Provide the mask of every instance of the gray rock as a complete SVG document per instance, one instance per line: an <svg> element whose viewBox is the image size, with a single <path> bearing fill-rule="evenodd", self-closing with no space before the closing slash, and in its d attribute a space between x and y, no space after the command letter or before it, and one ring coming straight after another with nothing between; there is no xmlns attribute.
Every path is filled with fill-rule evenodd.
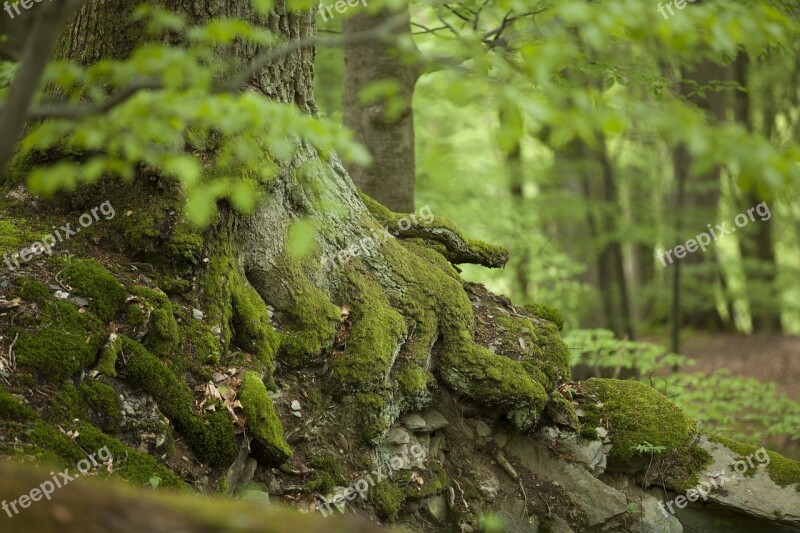
<svg viewBox="0 0 800 533"><path fill-rule="evenodd" d="M706 472L723 472L725 476L715 480L722 490L709 492L707 499L729 509L736 509L745 514L771 521L777 525L782 523L796 528L800 526L800 499L795 485L780 487L773 481L764 465L759 465L758 456L754 455L751 459L756 467L754 475L740 478L731 469L740 459L741 455L720 444L709 441L706 435L702 435L698 445L712 455L712 463L707 467ZM700 481L711 485L711 478L707 475L699 475Z"/></svg>
<svg viewBox="0 0 800 533"><path fill-rule="evenodd" d="M622 493L605 484L592 475L585 466L566 462L554 456L544 444L522 435L513 435L506 446L505 451L519 460L522 465L545 480L556 482L568 492L575 503L586 513L587 519L586 527L590 527L605 523L612 518L627 512L627 501Z"/></svg>
<svg viewBox="0 0 800 533"><path fill-rule="evenodd" d="M602 439L603 439L608 436L608 431L606 428L602 427L596 427L595 430L598 436Z"/></svg>
<svg viewBox="0 0 800 533"><path fill-rule="evenodd" d="M428 432L432 432L447 426L449 423L442 413L436 410L431 410L424 413L422 416L426 423L420 430Z"/></svg>
<svg viewBox="0 0 800 533"><path fill-rule="evenodd" d="M487 438L491 436L492 430L483 420L479 420L476 425L476 432L479 436L483 438Z"/></svg>
<svg viewBox="0 0 800 533"><path fill-rule="evenodd" d="M197 320L203 320L204 316L204 314L201 310L194 308L193 307L192 312L193 318Z"/></svg>
<svg viewBox="0 0 800 533"><path fill-rule="evenodd" d="M401 428L393 428L388 431L386 438L387 443L396 445L401 444L407 444L410 440L410 435L405 429Z"/></svg>
<svg viewBox="0 0 800 533"><path fill-rule="evenodd" d="M291 403L291 410L294 411L299 411L301 410L301 406L298 400L293 400Z"/></svg>
<svg viewBox="0 0 800 533"><path fill-rule="evenodd" d="M407 414L401 418L401 422L409 429L413 431L418 431L423 429L426 425L426 421L418 414Z"/></svg>
<svg viewBox="0 0 800 533"><path fill-rule="evenodd" d="M427 498L425 503L426 509L432 518L439 523L443 523L447 517L447 504L444 495L438 495Z"/></svg>

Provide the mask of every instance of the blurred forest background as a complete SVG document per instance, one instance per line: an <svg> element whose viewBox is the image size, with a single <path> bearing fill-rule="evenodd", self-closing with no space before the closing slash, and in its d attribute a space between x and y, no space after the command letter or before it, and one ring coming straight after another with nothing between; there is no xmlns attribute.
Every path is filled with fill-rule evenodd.
<svg viewBox="0 0 800 533"><path fill-rule="evenodd" d="M563 312L576 378L596 375L642 379L659 389L712 430L746 442L770 444L791 457L800 457L800 337L800 207L797 203L797 144L800 133L800 63L797 46L773 40L798 13L791 3L745 2L699 2L662 19L655 3L634 1L595 6L581 2L489 2L479 0L454 3L416 2L398 12L411 21L394 48L361 45L318 49L316 90L321 115L350 127L377 159L372 167L347 166L361 188L395 210L408 211L428 204L436 215L453 218L469 235L508 247L512 261L501 271L465 265L463 275L523 304L547 304ZM335 35L378 27L396 13L355 6L342 16L320 21L320 33ZM724 223L738 230L681 259L660 261L657 254ZM733 218L765 201L769 213L737 228Z"/></svg>

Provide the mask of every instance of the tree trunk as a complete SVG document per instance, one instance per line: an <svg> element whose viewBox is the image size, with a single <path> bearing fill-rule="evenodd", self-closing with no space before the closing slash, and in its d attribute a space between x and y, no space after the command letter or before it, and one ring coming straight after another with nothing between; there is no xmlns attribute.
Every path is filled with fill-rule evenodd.
<svg viewBox="0 0 800 533"><path fill-rule="evenodd" d="M754 331L769 333L781 331L781 315L780 294L776 287L776 279L777 267L774 246L772 223L756 221L743 227L738 234L750 308L752 323ZM749 56L745 53L740 53L733 65L735 78L738 84L746 90L734 93L734 114L735 120L750 130L753 130L748 89L748 76ZM751 192L739 201L740 212L744 212L760 203L761 199ZM765 109L764 137L771 139L773 118L771 110Z"/></svg>
<svg viewBox="0 0 800 533"><path fill-rule="evenodd" d="M343 122L345 126L354 132L356 140L368 148L373 157L373 163L368 167L346 165L351 177L360 190L394 211L401 212L414 212L415 172L415 148L413 102L414 89L420 72L405 61L395 44L363 43L344 46ZM411 40L409 5L405 5L397 11L386 9L374 15L360 12L344 21L343 29L346 34L364 31L385 24L387 20L400 16L404 17L404 23L397 27L396 35ZM381 97L368 103L361 101L362 91L371 84L383 81L396 82L397 91L390 97Z"/></svg>

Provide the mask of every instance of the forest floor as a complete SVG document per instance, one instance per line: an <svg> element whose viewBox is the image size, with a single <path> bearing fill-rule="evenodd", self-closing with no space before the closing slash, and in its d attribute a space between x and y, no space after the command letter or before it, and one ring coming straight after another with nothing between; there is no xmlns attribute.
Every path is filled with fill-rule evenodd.
<svg viewBox="0 0 800 533"><path fill-rule="evenodd" d="M767 335L758 334L748 335L733 333L710 333L695 332L683 336L681 354L695 359L698 363L690 370L711 373L720 369L726 368L736 375L758 379L759 381L776 383L779 391L795 401L800 401L800 337L779 334ZM774 439L772 443L780 454L800 460L800 443L790 443L788 438Z"/></svg>
<svg viewBox="0 0 800 533"><path fill-rule="evenodd" d="M683 338L681 354L696 359L697 365L691 369L695 371L711 372L723 368L727 368L737 375L752 377L765 382L773 382L777 384L779 391L785 394L792 399L800 401L800 337L781 335L744 335L732 333L716 333L712 334L694 333Z"/></svg>

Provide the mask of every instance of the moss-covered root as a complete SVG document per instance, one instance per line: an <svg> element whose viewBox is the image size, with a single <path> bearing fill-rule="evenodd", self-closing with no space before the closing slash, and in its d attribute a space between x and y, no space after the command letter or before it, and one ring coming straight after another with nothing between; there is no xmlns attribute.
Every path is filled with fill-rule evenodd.
<svg viewBox="0 0 800 533"><path fill-rule="evenodd" d="M376 392L384 387L397 355L406 336L407 326L402 316L391 307L379 284L356 272L352 272L350 278L354 290L350 317L353 327L344 352L332 360L334 376L338 386L346 392Z"/></svg>
<svg viewBox="0 0 800 533"><path fill-rule="evenodd" d="M464 339L459 348L450 349L443 355L441 374L443 378L453 390L486 405L497 408L507 413L510 420L522 431L531 430L539 420L540 415L548 401L548 395L543 386L530 377L521 363L495 354L480 346L475 345L468 339Z"/></svg>
<svg viewBox="0 0 800 533"><path fill-rule="evenodd" d="M254 354L263 367L271 374L275 357L280 343L280 337L271 325L265 302L261 298L257 291L246 280L243 275L239 275L239 280L232 288L232 320L234 332L234 338L241 348Z"/></svg>
<svg viewBox="0 0 800 533"><path fill-rule="evenodd" d="M637 455L641 455L644 448L658 449L661 456L671 454L689 446L696 440L698 433L698 425L696 420L686 415L658 391L644 383L631 380L601 379L593 378L581 384L582 392L588 394L590 400L581 404L586 415L582 422L592 428L603 426L608 429L613 447L608 455L611 464L623 465L630 462Z"/></svg>
<svg viewBox="0 0 800 533"><path fill-rule="evenodd" d="M124 484L80 477L59 490L51 500L42 499L26 509L19 508L21 515L10 518L2 511L0 515L0 527L4 533L55 533L97 531L109 531L109 523L117 524L115 531L179 531L195 533L211 531L274 533L315 532L338 533L366 533L385 531L380 525L339 516L324 517L319 513L302 514L287 508L237 501L215 499L187 494L175 494L160 488L154 493L150 488L137 488ZM49 468L40 469L10 461L1 461L0 466L0 501L14 501L52 478Z"/></svg>
<svg viewBox="0 0 800 533"><path fill-rule="evenodd" d="M140 390L153 396L164 414L173 422L178 430L185 434L190 445L199 459L215 466L229 464L236 457L235 431L232 423L226 412L222 410L209 414L205 420L192 412L193 397L187 386L160 360L147 351L142 345L124 336L122 350L128 361L125 370L128 382Z"/></svg>
<svg viewBox="0 0 800 533"><path fill-rule="evenodd" d="M502 247L466 237L452 220L446 218L430 215L427 220L416 221L416 215L409 221L410 215L394 213L367 195L361 193L361 197L371 214L387 227L388 231L397 238L412 239L418 238L437 243L444 246L444 255L451 262L455 264L471 263L493 268L502 268L507 262L509 258L508 251ZM409 222L405 224L400 222L404 220Z"/></svg>
<svg viewBox="0 0 800 533"><path fill-rule="evenodd" d="M128 316L128 325L135 329L146 329L142 342L149 351L159 357L170 357L177 349L180 341L179 328L173 313L173 308L167 295L161 291L141 286L133 286L129 287L131 294L138 298L129 305ZM138 317L147 317L144 324L138 324Z"/></svg>
<svg viewBox="0 0 800 533"><path fill-rule="evenodd" d="M283 435L283 427L261 378L256 372L246 371L238 392L238 397L242 405L247 424L254 437L254 445L253 450L257 458L266 464L279 465L287 461L292 455L292 450L285 441Z"/></svg>
<svg viewBox="0 0 800 533"><path fill-rule="evenodd" d="M115 333L112 333L100 353L95 369L102 374L111 377L116 377L116 362L122 347L122 338Z"/></svg>

